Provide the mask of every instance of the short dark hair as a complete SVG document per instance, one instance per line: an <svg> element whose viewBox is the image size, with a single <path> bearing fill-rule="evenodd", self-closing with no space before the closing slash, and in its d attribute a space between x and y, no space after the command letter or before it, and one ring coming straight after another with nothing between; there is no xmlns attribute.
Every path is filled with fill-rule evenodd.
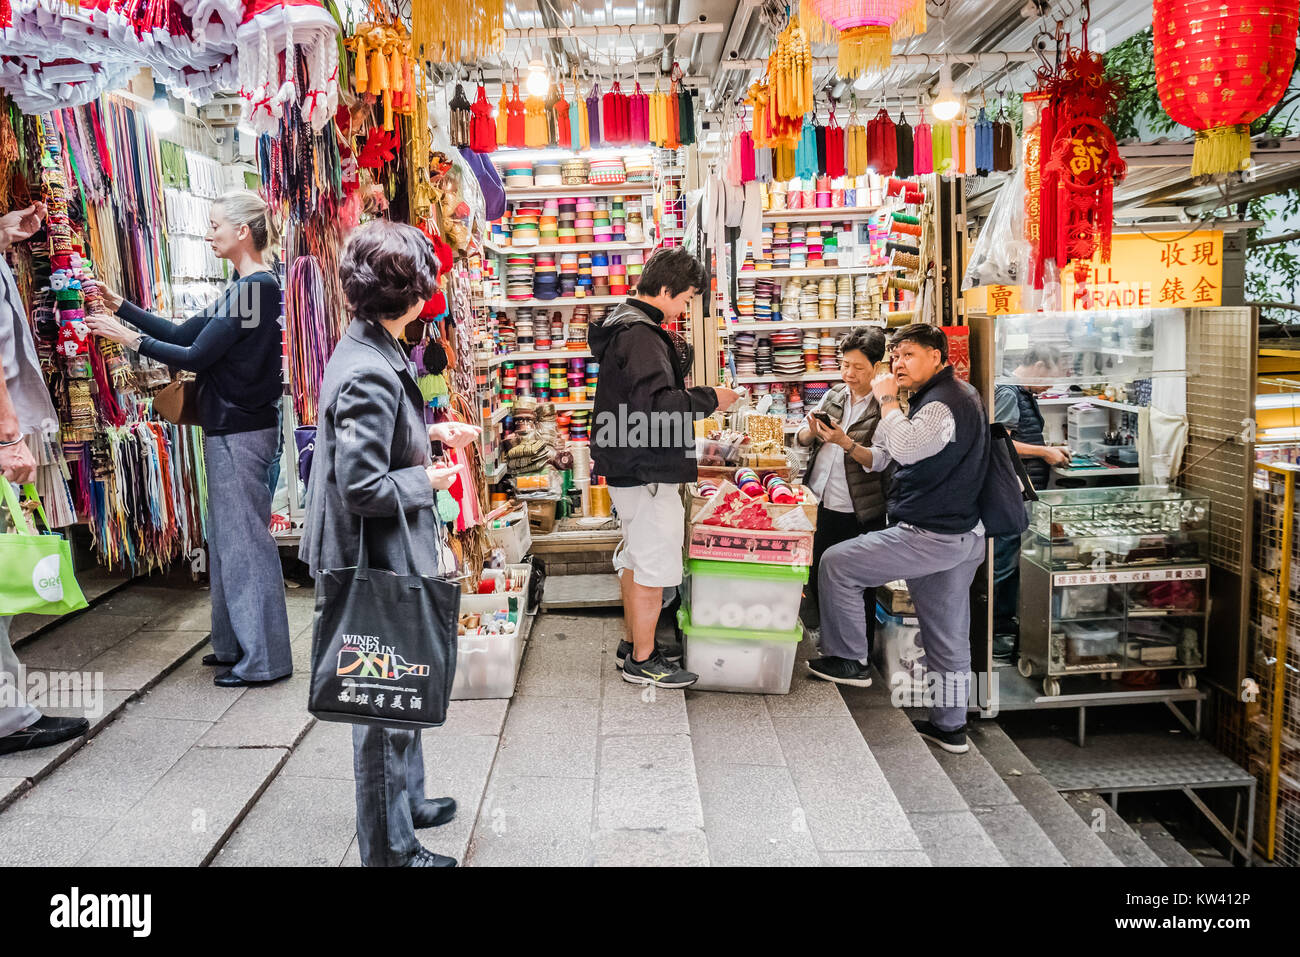
<svg viewBox="0 0 1300 957"><path fill-rule="evenodd" d="M1049 345L1031 345L1024 352L1021 359L1020 365L1031 367L1041 362L1053 367L1060 365L1061 357L1058 349Z"/></svg>
<svg viewBox="0 0 1300 957"><path fill-rule="evenodd" d="M914 342L923 347L940 351L942 362L946 363L948 359L948 338L939 326L926 323L913 323L897 329L890 338L889 346L892 350L902 343L908 341Z"/></svg>
<svg viewBox="0 0 1300 957"><path fill-rule="evenodd" d="M879 327L867 325L855 327L841 338L839 345L840 353L844 354L852 350L860 351L873 364L880 362L884 355L886 344L886 338L883 332Z"/></svg>
<svg viewBox="0 0 1300 957"><path fill-rule="evenodd" d="M706 271L704 265L683 247L667 247L656 250L645 264L637 285L638 294L645 297L658 296L663 288L667 287L671 295L675 297L693 287L700 293L704 290L706 282Z"/></svg>
<svg viewBox="0 0 1300 957"><path fill-rule="evenodd" d="M435 290L438 273L438 261L431 240L414 226L377 219L359 227L349 235L339 265L339 273L343 290L355 316L365 321L375 323L400 317L420 301L429 299Z"/></svg>

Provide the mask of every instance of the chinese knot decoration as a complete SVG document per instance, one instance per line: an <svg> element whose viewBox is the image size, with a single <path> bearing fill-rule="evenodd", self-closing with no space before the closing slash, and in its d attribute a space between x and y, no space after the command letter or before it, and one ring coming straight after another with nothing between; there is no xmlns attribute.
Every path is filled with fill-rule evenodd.
<svg viewBox="0 0 1300 957"><path fill-rule="evenodd" d="M1300 4L1293 0L1271 0L1267 3L1242 0L1155 0L1153 12L1156 84L1162 105L1172 119L1197 131L1191 174L1195 176L1239 171L1249 166L1250 148L1249 124L1275 105L1289 84L1294 62Z"/></svg>
<svg viewBox="0 0 1300 957"><path fill-rule="evenodd" d="M926 31L926 0L805 0L800 5L799 18L810 39L815 43L833 43L838 45L837 75L850 78L863 72L885 70L891 62L891 49L894 42Z"/></svg>
<svg viewBox="0 0 1300 957"><path fill-rule="evenodd" d="M1068 50L1058 73L1040 76L1050 95L1042 108L1039 137L1042 165L1039 187L1038 254L1034 284L1041 289L1045 259L1054 259L1060 270L1073 263L1076 281L1081 286L1086 280L1091 259L1100 251L1101 262L1109 262L1113 214L1113 188L1127 174L1114 137L1102 118L1110 111L1119 93L1117 86L1105 78L1103 56L1088 50L1086 14L1081 48Z"/></svg>

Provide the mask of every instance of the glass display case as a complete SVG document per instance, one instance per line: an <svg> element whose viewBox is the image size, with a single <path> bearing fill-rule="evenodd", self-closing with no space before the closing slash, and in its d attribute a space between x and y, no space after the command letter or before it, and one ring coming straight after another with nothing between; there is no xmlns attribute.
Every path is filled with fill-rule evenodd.
<svg viewBox="0 0 1300 957"><path fill-rule="evenodd" d="M1020 574L1020 673L1026 677L1043 676L1043 692L1051 697L1060 693L1060 677L1085 674L1111 675L1128 671L1178 669L1182 687L1195 687L1193 670L1204 666L1208 593L1209 501L1174 488L1143 486L1045 491L1030 507L1030 524L1022 539Z"/></svg>

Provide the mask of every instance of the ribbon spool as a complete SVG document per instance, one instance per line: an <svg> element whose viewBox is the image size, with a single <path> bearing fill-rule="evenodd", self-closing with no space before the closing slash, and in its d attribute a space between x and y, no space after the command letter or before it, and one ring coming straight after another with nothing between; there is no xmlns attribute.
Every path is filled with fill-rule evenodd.
<svg viewBox="0 0 1300 957"><path fill-rule="evenodd" d="M919 217L901 212L892 212L892 218L895 223L903 223L911 225L920 225Z"/></svg>
<svg viewBox="0 0 1300 957"><path fill-rule="evenodd" d="M886 324L888 328L896 328L911 324L915 321L916 312L913 310L886 312Z"/></svg>
<svg viewBox="0 0 1300 957"><path fill-rule="evenodd" d="M891 232L898 234L902 234L920 237L922 232L921 225L906 223L895 220L891 225Z"/></svg>
<svg viewBox="0 0 1300 957"><path fill-rule="evenodd" d="M898 290L910 292L918 292L921 284L916 280L906 279L894 276L889 278L888 283L888 288Z"/></svg>
<svg viewBox="0 0 1300 957"><path fill-rule="evenodd" d="M891 241L886 244L886 254L895 252L904 254L919 255L920 249L916 246Z"/></svg>
<svg viewBox="0 0 1300 957"><path fill-rule="evenodd" d="M925 204L926 199L925 193L919 190L908 190L904 195L904 204L918 206Z"/></svg>
<svg viewBox="0 0 1300 957"><path fill-rule="evenodd" d="M908 189L913 187L907 181L891 177L888 181L887 191L887 195L892 196L896 196L904 194Z"/></svg>
<svg viewBox="0 0 1300 957"><path fill-rule="evenodd" d="M918 255L900 252L893 253L892 265L898 266L910 271L916 271L920 269L920 260Z"/></svg>

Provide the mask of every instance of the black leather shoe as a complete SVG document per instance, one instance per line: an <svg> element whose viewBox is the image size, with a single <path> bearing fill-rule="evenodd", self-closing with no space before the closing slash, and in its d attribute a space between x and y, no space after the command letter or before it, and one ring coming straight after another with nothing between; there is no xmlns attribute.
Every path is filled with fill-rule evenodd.
<svg viewBox="0 0 1300 957"><path fill-rule="evenodd" d="M89 729L88 719L47 716L43 716L26 728L9 734L0 738L0 754L5 754L46 747L62 743L85 734Z"/></svg>
<svg viewBox="0 0 1300 957"><path fill-rule="evenodd" d="M202 665L207 666L220 666L230 668L237 664L239 660L233 661L224 661L218 658L215 653L211 653L204 656L201 660Z"/></svg>
<svg viewBox="0 0 1300 957"><path fill-rule="evenodd" d="M1011 660L1016 656L1018 643L1018 635L995 635L992 643L993 657L998 660Z"/></svg>
<svg viewBox="0 0 1300 957"><path fill-rule="evenodd" d="M405 866L410 867L455 867L459 864L456 859L434 853L421 846Z"/></svg>
<svg viewBox="0 0 1300 957"><path fill-rule="evenodd" d="M412 807L412 818L414 827L418 829L443 825L453 820L456 814L457 806L455 800L449 797L424 800L418 809Z"/></svg>
<svg viewBox="0 0 1300 957"><path fill-rule="evenodd" d="M233 671L227 671L216 675L213 680L214 685L221 687L252 687L269 685L287 679L289 675L263 681L250 681L235 675Z"/></svg>

